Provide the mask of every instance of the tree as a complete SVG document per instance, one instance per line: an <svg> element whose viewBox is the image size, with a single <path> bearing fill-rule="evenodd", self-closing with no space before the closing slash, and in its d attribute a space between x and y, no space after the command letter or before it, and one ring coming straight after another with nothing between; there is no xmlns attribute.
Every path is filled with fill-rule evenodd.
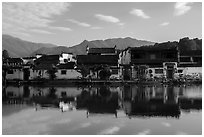
<svg viewBox="0 0 204 137"><path fill-rule="evenodd" d="M57 71L56 67L52 66L51 68L47 70L48 76L49 74L49 79L52 80L54 80L56 78L56 74L55 74Z"/></svg>
<svg viewBox="0 0 204 137"><path fill-rule="evenodd" d="M3 50L2 57L3 55L3 59L9 58L9 55L7 50Z"/></svg>
<svg viewBox="0 0 204 137"><path fill-rule="evenodd" d="M89 73L89 68L86 66L82 64L83 65L81 65L77 67L78 71L78 73L79 71L84 79Z"/></svg>
<svg viewBox="0 0 204 137"><path fill-rule="evenodd" d="M56 99L57 98L56 93L56 88L52 87L50 88L49 89L49 94L47 96L53 99Z"/></svg>
<svg viewBox="0 0 204 137"><path fill-rule="evenodd" d="M111 75L110 68L106 67L103 67L101 71L100 69L99 75L100 79L105 80L109 79L109 78Z"/></svg>

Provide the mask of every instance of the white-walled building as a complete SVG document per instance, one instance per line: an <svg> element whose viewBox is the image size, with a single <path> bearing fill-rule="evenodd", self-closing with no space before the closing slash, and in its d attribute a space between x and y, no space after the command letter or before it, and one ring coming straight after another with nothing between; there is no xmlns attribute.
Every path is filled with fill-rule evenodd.
<svg viewBox="0 0 204 137"><path fill-rule="evenodd" d="M74 69L75 65L75 62L69 62L65 64L59 64L57 67L57 72L55 73L56 75L56 79L78 79L82 77L81 73L80 73L76 70Z"/></svg>

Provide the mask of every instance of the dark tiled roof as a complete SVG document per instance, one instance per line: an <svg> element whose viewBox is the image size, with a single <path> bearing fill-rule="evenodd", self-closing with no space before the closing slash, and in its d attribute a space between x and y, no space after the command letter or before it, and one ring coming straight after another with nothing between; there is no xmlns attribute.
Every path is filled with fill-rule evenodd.
<svg viewBox="0 0 204 137"><path fill-rule="evenodd" d="M7 58L5 61L9 63L23 63L23 60L20 58Z"/></svg>
<svg viewBox="0 0 204 137"><path fill-rule="evenodd" d="M22 66L12 66L2 65L2 69L22 69L24 67Z"/></svg>
<svg viewBox="0 0 204 137"><path fill-rule="evenodd" d="M113 65L117 65L118 61L118 56L116 55L78 55L77 58L77 63L80 64L90 64L88 65L95 64L104 64Z"/></svg>
<svg viewBox="0 0 204 137"><path fill-rule="evenodd" d="M74 69L75 63L76 62L69 62L65 64L59 64L57 67L57 68L62 69Z"/></svg>
<svg viewBox="0 0 204 137"><path fill-rule="evenodd" d="M36 62L41 61L59 61L59 59L60 55L43 55L43 56L37 59L36 58Z"/></svg>
<svg viewBox="0 0 204 137"><path fill-rule="evenodd" d="M34 65L38 65L37 66L41 64L48 64L49 66L49 64L53 65L51 64L56 65L59 63L59 55L45 55L41 57L37 59L36 59L34 63L36 64Z"/></svg>
<svg viewBox="0 0 204 137"><path fill-rule="evenodd" d="M107 53L115 53L115 48L91 48L88 50L88 54L94 54Z"/></svg>
<svg viewBox="0 0 204 137"><path fill-rule="evenodd" d="M47 63L42 63L40 64L35 66L34 69L37 70L48 70L53 68L55 66L53 64Z"/></svg>
<svg viewBox="0 0 204 137"><path fill-rule="evenodd" d="M23 57L23 59L36 59L36 57Z"/></svg>

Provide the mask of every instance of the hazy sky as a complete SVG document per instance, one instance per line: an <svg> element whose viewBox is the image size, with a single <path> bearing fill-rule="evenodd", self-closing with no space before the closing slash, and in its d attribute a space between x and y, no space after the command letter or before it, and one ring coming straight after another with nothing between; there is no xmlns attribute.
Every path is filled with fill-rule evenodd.
<svg viewBox="0 0 204 137"><path fill-rule="evenodd" d="M143 3L139 2L130 3L120 2L95 2L59 3L10 3L3 2L2 7L2 30L3 34L7 34L21 38L29 41L51 43L66 46L72 46L80 43L84 40L91 40L123 37L129 37L156 42L171 41L175 40L178 41L179 39L187 36L191 38L202 38L202 3L192 3L186 2L182 3L164 2L166 3L156 2L151 3L147 2Z"/></svg>

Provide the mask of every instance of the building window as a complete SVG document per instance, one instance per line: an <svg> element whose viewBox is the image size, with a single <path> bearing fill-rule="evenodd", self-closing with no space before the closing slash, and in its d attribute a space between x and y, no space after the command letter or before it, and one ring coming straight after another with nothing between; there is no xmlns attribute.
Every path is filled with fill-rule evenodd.
<svg viewBox="0 0 204 137"><path fill-rule="evenodd" d="M69 61L66 59L64 59L64 62L67 63Z"/></svg>
<svg viewBox="0 0 204 137"><path fill-rule="evenodd" d="M13 74L14 73L13 70L8 70L7 73L9 74Z"/></svg>
<svg viewBox="0 0 204 137"><path fill-rule="evenodd" d="M162 74L163 73L163 69L155 69L155 74Z"/></svg>
<svg viewBox="0 0 204 137"><path fill-rule="evenodd" d="M180 69L179 68L178 73L182 73L183 71L184 70Z"/></svg>
<svg viewBox="0 0 204 137"><path fill-rule="evenodd" d="M66 75L67 70L66 72L66 70L61 70L61 74L64 75Z"/></svg>

